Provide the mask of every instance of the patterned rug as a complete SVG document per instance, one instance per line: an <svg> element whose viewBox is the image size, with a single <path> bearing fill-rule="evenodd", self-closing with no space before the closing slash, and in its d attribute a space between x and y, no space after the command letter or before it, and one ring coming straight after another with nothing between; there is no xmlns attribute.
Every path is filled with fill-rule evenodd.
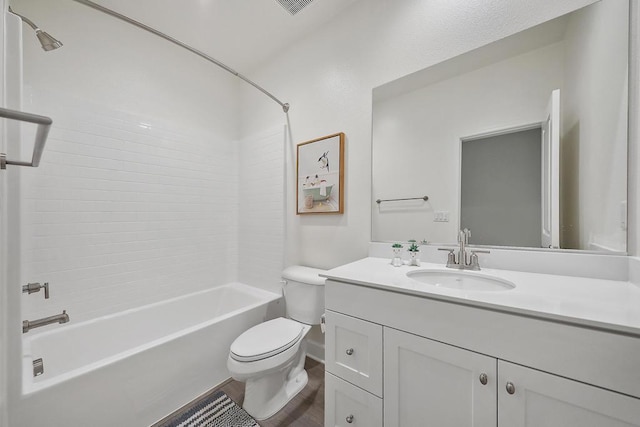
<svg viewBox="0 0 640 427"><path fill-rule="evenodd" d="M243 409L232 400L222 391L218 391L204 398L193 405L189 405L181 410L180 412L157 424L153 427L259 427L256 421Z"/></svg>

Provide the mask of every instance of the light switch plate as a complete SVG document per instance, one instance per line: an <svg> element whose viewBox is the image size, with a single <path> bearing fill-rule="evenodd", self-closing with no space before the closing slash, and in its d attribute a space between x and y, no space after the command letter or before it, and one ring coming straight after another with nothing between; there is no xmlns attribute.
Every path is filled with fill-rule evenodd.
<svg viewBox="0 0 640 427"><path fill-rule="evenodd" d="M449 222L449 215L450 215L449 211L434 211L434 222Z"/></svg>

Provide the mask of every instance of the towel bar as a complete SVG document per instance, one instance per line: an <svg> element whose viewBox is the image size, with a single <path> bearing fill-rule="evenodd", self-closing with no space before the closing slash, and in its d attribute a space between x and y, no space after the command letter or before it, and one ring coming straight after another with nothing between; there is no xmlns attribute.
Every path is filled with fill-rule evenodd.
<svg viewBox="0 0 640 427"><path fill-rule="evenodd" d="M379 204L383 202L398 201L417 200L421 200L428 201L429 197L427 196L424 196L420 197L407 198L389 199L378 199L377 198L376 203Z"/></svg>
<svg viewBox="0 0 640 427"><path fill-rule="evenodd" d="M0 117L15 120L37 124L38 126L36 134L31 162L6 160L6 154L0 152L0 169L6 169L6 165L14 165L21 166L38 167L44 148L49 131L52 123L52 118L5 108L0 108Z"/></svg>

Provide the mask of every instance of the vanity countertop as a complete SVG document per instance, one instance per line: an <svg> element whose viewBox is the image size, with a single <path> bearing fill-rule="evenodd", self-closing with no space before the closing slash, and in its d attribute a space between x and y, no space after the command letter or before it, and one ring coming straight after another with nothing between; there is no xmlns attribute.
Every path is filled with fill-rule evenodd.
<svg viewBox="0 0 640 427"><path fill-rule="evenodd" d="M640 337L640 286L626 281L618 281L484 268L479 272L468 272L496 277L514 283L516 288L505 291L470 291L438 287L420 282L407 276L407 272L419 270L457 271L440 264L422 262L420 267L404 265L400 267L393 267L388 258L379 258L369 257L327 271L323 276L331 280L350 283L437 300L548 320L593 328Z"/></svg>

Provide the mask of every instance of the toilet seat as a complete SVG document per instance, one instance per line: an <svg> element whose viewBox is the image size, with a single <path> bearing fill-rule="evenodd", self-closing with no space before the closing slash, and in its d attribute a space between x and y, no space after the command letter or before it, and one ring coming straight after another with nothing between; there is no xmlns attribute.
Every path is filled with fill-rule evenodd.
<svg viewBox="0 0 640 427"><path fill-rule="evenodd" d="M279 354L294 346L304 335L305 329L303 325L296 321L284 318L277 318L255 326L246 331L237 338L232 344L230 350L230 357L235 360L241 362L252 362L262 360Z"/></svg>

